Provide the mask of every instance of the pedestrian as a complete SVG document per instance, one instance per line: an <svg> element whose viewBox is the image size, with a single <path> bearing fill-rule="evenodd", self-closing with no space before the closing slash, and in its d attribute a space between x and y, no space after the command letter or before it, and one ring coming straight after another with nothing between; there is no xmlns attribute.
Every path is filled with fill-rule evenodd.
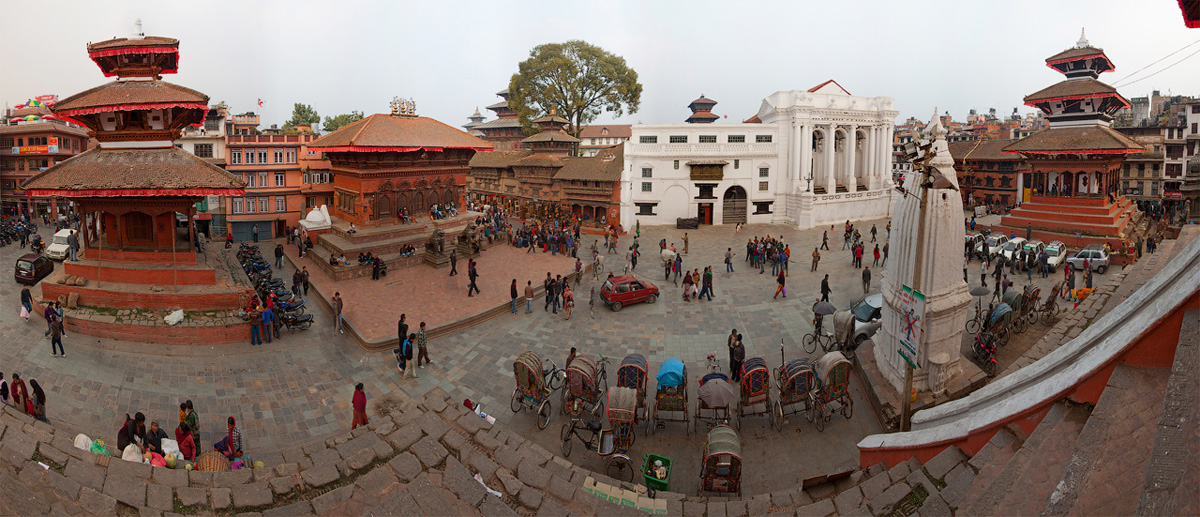
<svg viewBox="0 0 1200 517"><path fill-rule="evenodd" d="M408 335L409 326L406 321L406 314L401 314L398 324L398 334L400 342L404 341Z"/></svg>
<svg viewBox="0 0 1200 517"><path fill-rule="evenodd" d="M684 233L683 239L684 247L683 252L684 254L688 254L689 244L689 238L687 232Z"/></svg>
<svg viewBox="0 0 1200 517"><path fill-rule="evenodd" d="M671 271L674 275L673 284L677 286L679 285L679 280L680 272L682 265L682 258L677 253L671 267Z"/></svg>
<svg viewBox="0 0 1200 517"><path fill-rule="evenodd" d="M734 270L732 264L732 256L733 256L731 247L728 247L725 255L724 260L726 267L726 272L733 272Z"/></svg>
<svg viewBox="0 0 1200 517"><path fill-rule="evenodd" d="M517 311L516 306L517 308L518 291L515 277L510 285L511 305L511 313L516 313Z"/></svg>
<svg viewBox="0 0 1200 517"><path fill-rule="evenodd" d="M475 294L480 292L476 283L478 276L476 265L477 263L472 260L469 260L468 267L468 275L469 279L468 292L468 297L473 297L472 290Z"/></svg>
<svg viewBox="0 0 1200 517"><path fill-rule="evenodd" d="M33 309L32 304L32 294L28 285L24 285L21 292L21 303L23 310L21 316L28 322Z"/></svg>
<svg viewBox="0 0 1200 517"><path fill-rule="evenodd" d="M33 403L32 406L33 411L28 414L43 422L47 421L45 403L46 405L46 396L36 379L30 379L31 394L30 398Z"/></svg>
<svg viewBox="0 0 1200 517"><path fill-rule="evenodd" d="M864 248L862 244L858 244L855 251L855 264L856 268L861 268L863 267L862 263L862 259Z"/></svg>
<svg viewBox="0 0 1200 517"><path fill-rule="evenodd" d="M526 309L525 313L528 314L532 312L532 300L534 296L534 290L532 287L532 281L527 279L527 285L524 292L525 296L526 304Z"/></svg>
<svg viewBox="0 0 1200 517"><path fill-rule="evenodd" d="M880 248L877 243L874 248L873 255L873 266L878 266L881 257Z"/></svg>
<svg viewBox="0 0 1200 517"><path fill-rule="evenodd" d="M259 242L259 228L257 224L255 224L252 228L252 239L255 243Z"/></svg>
<svg viewBox="0 0 1200 517"><path fill-rule="evenodd" d="M379 280L380 277L381 263L380 259L377 257L373 257L370 262L371 262L372 272L372 280L375 281Z"/></svg>
<svg viewBox="0 0 1200 517"><path fill-rule="evenodd" d="M197 450L197 444L194 435L186 422L181 422L175 432L175 438L179 448L180 453L185 461L195 461Z"/></svg>
<svg viewBox="0 0 1200 517"><path fill-rule="evenodd" d="M1004 275L1002 284L1001 293L1002 297L1006 293L1009 288L1011 288L1012 284L1011 280L1009 279L1007 275Z"/></svg>
<svg viewBox="0 0 1200 517"><path fill-rule="evenodd" d="M299 299L302 295L302 287L303 279L300 271L298 270L293 272L292 281L293 285L292 290L293 294Z"/></svg>
<svg viewBox="0 0 1200 517"><path fill-rule="evenodd" d="M580 259L576 256L575 271L575 282L576 286L579 286L581 282L583 265ZM634 267L636 267L636 256L635 254L634 263Z"/></svg>
<svg viewBox="0 0 1200 517"><path fill-rule="evenodd" d="M353 415L351 428L352 430L360 426L365 426L369 424L366 412L366 398L364 390L364 384L360 382L356 386L352 397Z"/></svg>
<svg viewBox="0 0 1200 517"><path fill-rule="evenodd" d="M340 296L340 292L336 292L332 300L332 305L336 314L337 330L340 333L344 333L342 320L343 318L342 314L344 303L343 305L343 300Z"/></svg>
<svg viewBox="0 0 1200 517"><path fill-rule="evenodd" d="M566 314L566 320L569 320L571 316L572 310L574 306L574 300L573 293L568 284L567 286L564 287L563 303Z"/></svg>
<svg viewBox="0 0 1200 517"><path fill-rule="evenodd" d="M1031 224L1027 224L1026 233L1026 241L1027 241L1031 240L1032 236L1031 234L1032 230Z"/></svg>
<svg viewBox="0 0 1200 517"><path fill-rule="evenodd" d="M543 283L544 283L545 302L544 312L548 312L554 303L555 297L554 288L555 290L555 283L550 272L547 272L546 278ZM555 304L555 313L557 313L557 307Z"/></svg>
<svg viewBox="0 0 1200 517"><path fill-rule="evenodd" d="M282 269L282 264L284 252L282 243L277 243L274 250L275 262L275 267L278 269Z"/></svg>
<svg viewBox="0 0 1200 517"><path fill-rule="evenodd" d="M456 276L457 272L456 266L458 257L457 256L457 250L453 248L449 258L450 260L451 268L449 276Z"/></svg>
<svg viewBox="0 0 1200 517"><path fill-rule="evenodd" d="M590 318L594 319L594 309L596 298L596 292L594 284L591 288L589 298L589 304Z"/></svg>
<svg viewBox="0 0 1200 517"><path fill-rule="evenodd" d="M741 334L738 334L734 343L731 353L730 367L732 378L735 383L741 381L741 366L745 356L745 348L742 341L743 337Z"/></svg>
<svg viewBox="0 0 1200 517"><path fill-rule="evenodd" d="M862 277L863 283L864 294L868 294L870 289L871 281L871 274L868 266L863 269Z"/></svg>
<svg viewBox="0 0 1200 517"><path fill-rule="evenodd" d="M26 401L28 397L28 392L24 383L19 374L14 372L12 375L11 390L12 405L23 412L26 405Z"/></svg>
<svg viewBox="0 0 1200 517"><path fill-rule="evenodd" d="M886 266L888 255L890 241L886 241L882 249L883 253L883 260L880 266ZM890 222L889 225L890 227Z"/></svg>
<svg viewBox="0 0 1200 517"><path fill-rule="evenodd" d="M70 255L70 261L78 261L77 255L80 245L78 236L78 232L76 230L72 230L67 239Z"/></svg>
<svg viewBox="0 0 1200 517"><path fill-rule="evenodd" d="M871 230L870 229L871 237L871 242L876 242L877 229L875 224L873 224Z"/></svg>
<svg viewBox="0 0 1200 517"><path fill-rule="evenodd" d="M820 289L821 293L821 301L829 301L829 295L831 291L828 280L829 280L829 276L827 273L822 280Z"/></svg>
<svg viewBox="0 0 1200 517"><path fill-rule="evenodd" d="M828 243L828 231L824 231L823 234L822 240L822 244L819 249L822 249L829 250Z"/></svg>
<svg viewBox="0 0 1200 517"><path fill-rule="evenodd" d="M298 248L298 256L302 259L305 255L305 248L304 244L298 236L295 241ZM227 234L228 238L226 244L226 248L230 248L232 245L232 234Z"/></svg>
<svg viewBox="0 0 1200 517"><path fill-rule="evenodd" d="M736 328L733 328L730 334L727 338L728 358L731 369L734 361L734 350L736 346L739 336Z"/></svg>
<svg viewBox="0 0 1200 517"><path fill-rule="evenodd" d="M227 435L214 445L214 449L220 452L229 458L240 458L243 451L242 433L236 425L236 421L233 416L229 416L227 420L227 427L228 431Z"/></svg>
<svg viewBox="0 0 1200 517"><path fill-rule="evenodd" d="M786 298L785 276L781 271L777 277L777 288L773 299L777 299L781 292L784 298Z"/></svg>
<svg viewBox="0 0 1200 517"><path fill-rule="evenodd" d="M275 320L273 311L268 307L262 309L261 317L262 319L263 332L265 337L265 342L269 343L272 342L272 336Z"/></svg>
<svg viewBox="0 0 1200 517"><path fill-rule="evenodd" d="M426 323L423 321L419 323L419 329L416 335L416 341L418 353L417 358L417 366L424 370L424 366L421 361L424 360L425 364L429 364L432 362L427 351L427 342Z"/></svg>
<svg viewBox="0 0 1200 517"><path fill-rule="evenodd" d="M44 335L49 338L52 330L52 323L54 319L57 315L57 312L54 307L55 302L47 302L46 307L43 312L43 316L47 324L47 330Z"/></svg>
<svg viewBox="0 0 1200 517"><path fill-rule="evenodd" d="M986 279L987 275L987 271L988 267L986 257L981 261L980 268L980 272L981 286L985 288L987 287Z"/></svg>
<svg viewBox="0 0 1200 517"><path fill-rule="evenodd" d="M712 298L712 285L713 275L711 266L706 266L702 278L702 287L697 297L698 299L706 297L709 302Z"/></svg>
<svg viewBox="0 0 1200 517"><path fill-rule="evenodd" d="M414 379L418 378L417 369L414 364L409 364L412 362L414 355L414 348L417 336L416 333L409 333L404 348L405 352L406 368L402 380L412 377Z"/></svg>
<svg viewBox="0 0 1200 517"><path fill-rule="evenodd" d="M7 406L9 403L9 397L10 395L8 383L4 380L3 373L0 373L0 402Z"/></svg>
<svg viewBox="0 0 1200 517"><path fill-rule="evenodd" d="M302 266L301 275L302 284L303 288L303 296L307 297L310 285L310 274L307 269L307 266ZM382 261L381 263L381 269L382 267Z"/></svg>
<svg viewBox="0 0 1200 517"><path fill-rule="evenodd" d="M65 334L63 327L63 322L61 317L55 315L52 320L51 327L52 357L59 357L59 352L61 353L61 357L65 357L65 350L62 343L62 338ZM58 353L56 352L56 345Z"/></svg>
<svg viewBox="0 0 1200 517"><path fill-rule="evenodd" d="M185 421L188 426L191 430L197 451L199 448L201 443L199 433L198 415L195 413L193 404L191 400L186 400L181 406L186 406Z"/></svg>

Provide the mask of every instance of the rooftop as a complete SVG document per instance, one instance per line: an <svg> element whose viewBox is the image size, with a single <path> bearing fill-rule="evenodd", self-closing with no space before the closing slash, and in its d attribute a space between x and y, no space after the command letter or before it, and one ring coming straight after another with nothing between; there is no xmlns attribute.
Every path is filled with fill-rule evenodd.
<svg viewBox="0 0 1200 517"><path fill-rule="evenodd" d="M1017 140L1013 139L996 139L994 140L982 140L953 142L948 144L950 153L955 160L981 160L1018 161L1025 158L1018 153L1002 153L1003 149Z"/></svg>
<svg viewBox="0 0 1200 517"><path fill-rule="evenodd" d="M596 156L586 157L574 157L562 158L563 166L555 175L555 180L570 180L603 181L615 182L620 180L623 164L623 152L622 145L600 150Z"/></svg>
<svg viewBox="0 0 1200 517"><path fill-rule="evenodd" d="M309 144L310 149L327 152L342 151L409 151L421 148L440 151L444 148L488 150L492 148L490 144L465 132L428 117L405 117L382 114L375 114L338 129Z"/></svg>
<svg viewBox="0 0 1200 517"><path fill-rule="evenodd" d="M54 113L68 116L126 109L140 109L178 107L194 108L207 110L209 97L195 90L163 81L112 81L63 99L51 107Z"/></svg>
<svg viewBox="0 0 1200 517"><path fill-rule="evenodd" d="M1085 152L1089 154L1119 154L1144 152L1146 148L1109 127L1099 126L1055 128L1035 133L1008 146L1002 150L1007 153L1038 154L1060 154Z"/></svg>
<svg viewBox="0 0 1200 517"><path fill-rule="evenodd" d="M469 166L473 168L504 168L509 167L518 160L533 154L533 150L523 149L524 150L504 151L496 151L485 153L476 153L469 162Z"/></svg>
<svg viewBox="0 0 1200 517"><path fill-rule="evenodd" d="M611 124L607 125L593 125L585 126L579 134L579 138L602 138L606 137L619 138L629 138L632 134L632 126L628 124Z"/></svg>
<svg viewBox="0 0 1200 517"><path fill-rule="evenodd" d="M1026 104L1039 101L1062 100L1108 96L1120 96L1116 88L1095 79L1084 78L1064 80L1037 92L1023 97Z"/></svg>
<svg viewBox="0 0 1200 517"><path fill-rule="evenodd" d="M95 196L168 196L239 195L244 193L244 182L228 172L174 146L156 149L104 149L94 148L59 163L27 179L22 186L34 196L90 197Z"/></svg>

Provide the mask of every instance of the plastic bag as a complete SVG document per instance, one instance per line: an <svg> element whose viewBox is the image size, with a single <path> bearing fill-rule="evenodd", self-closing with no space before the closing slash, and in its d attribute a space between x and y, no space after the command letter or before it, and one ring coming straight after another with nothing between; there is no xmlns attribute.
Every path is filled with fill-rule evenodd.
<svg viewBox="0 0 1200 517"><path fill-rule="evenodd" d="M98 439L93 441L89 448L91 452L95 454L108 456L108 452L102 439Z"/></svg>
<svg viewBox="0 0 1200 517"><path fill-rule="evenodd" d="M93 442L89 437L81 433L75 437L74 442L74 447L82 450L87 451L92 448Z"/></svg>
<svg viewBox="0 0 1200 517"><path fill-rule="evenodd" d="M156 453L151 453L150 464L156 466L165 467L166 463L165 459L160 455Z"/></svg>
<svg viewBox="0 0 1200 517"><path fill-rule="evenodd" d="M165 454L177 453L179 452L178 441L171 439L161 439L161 447Z"/></svg>
<svg viewBox="0 0 1200 517"><path fill-rule="evenodd" d="M122 460L138 463L143 463L143 456L139 447L134 444L129 444L124 450L121 457Z"/></svg>
<svg viewBox="0 0 1200 517"><path fill-rule="evenodd" d="M30 314L28 310L23 306L22 306L20 314L21 319L22 318L29 318Z"/></svg>

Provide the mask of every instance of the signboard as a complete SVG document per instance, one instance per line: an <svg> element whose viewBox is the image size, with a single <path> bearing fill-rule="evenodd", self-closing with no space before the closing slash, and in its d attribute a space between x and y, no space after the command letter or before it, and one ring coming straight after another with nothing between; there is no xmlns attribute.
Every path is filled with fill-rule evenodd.
<svg viewBox="0 0 1200 517"><path fill-rule="evenodd" d="M12 154L16 155L25 154L53 154L58 153L58 145L45 145L43 146L34 146L12 147L11 149Z"/></svg>
<svg viewBox="0 0 1200 517"><path fill-rule="evenodd" d="M1171 191L1167 191L1162 194L1162 199L1182 199L1182 195L1181 192Z"/></svg>
<svg viewBox="0 0 1200 517"><path fill-rule="evenodd" d="M974 209L975 217L980 218L984 217L986 214L986 207L984 206L976 206Z"/></svg>
<svg viewBox="0 0 1200 517"><path fill-rule="evenodd" d="M925 304L925 296L921 293L904 284L901 294L901 327L899 337L899 351L906 361L915 368L920 364L919 357L919 350L923 332Z"/></svg>

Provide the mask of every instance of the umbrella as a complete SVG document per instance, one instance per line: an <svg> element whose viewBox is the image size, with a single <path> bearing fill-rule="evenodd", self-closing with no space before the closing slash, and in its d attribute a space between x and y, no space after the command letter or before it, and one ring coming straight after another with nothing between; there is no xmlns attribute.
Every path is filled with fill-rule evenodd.
<svg viewBox="0 0 1200 517"><path fill-rule="evenodd" d="M823 316L833 314L837 311L836 307L832 304L828 302L822 301L813 306L813 311L817 314Z"/></svg>
<svg viewBox="0 0 1200 517"><path fill-rule="evenodd" d="M28 115L30 116L26 116L25 119L27 121L34 121L38 120L39 117L34 115Z"/></svg>
<svg viewBox="0 0 1200 517"><path fill-rule="evenodd" d="M727 407L738 399L729 383L720 379L713 379L703 384L699 389L698 395L702 401L710 407Z"/></svg>
<svg viewBox="0 0 1200 517"><path fill-rule="evenodd" d="M986 287L978 286L970 289L970 294L973 296L982 296L990 294L992 291Z"/></svg>

